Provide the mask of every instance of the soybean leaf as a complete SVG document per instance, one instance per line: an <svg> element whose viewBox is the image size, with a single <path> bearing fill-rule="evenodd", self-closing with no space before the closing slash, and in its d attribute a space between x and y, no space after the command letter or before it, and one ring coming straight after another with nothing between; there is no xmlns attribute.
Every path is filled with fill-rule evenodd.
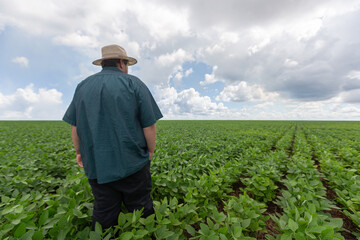
<svg viewBox="0 0 360 240"><path fill-rule="evenodd" d="M280 240L292 240L293 235L294 234L290 232L286 232L282 234L280 238Z"/></svg>
<svg viewBox="0 0 360 240"><path fill-rule="evenodd" d="M95 225L95 232L99 234L100 235L102 235L102 227L99 222L96 222Z"/></svg>
<svg viewBox="0 0 360 240"><path fill-rule="evenodd" d="M340 218L332 218L329 223L334 229L338 229L342 227L343 223L343 220Z"/></svg>
<svg viewBox="0 0 360 240"><path fill-rule="evenodd" d="M25 234L26 230L26 226L25 223L21 223L23 224L20 224L17 228L14 233L14 235L16 238L20 238L21 236Z"/></svg>
<svg viewBox="0 0 360 240"><path fill-rule="evenodd" d="M174 232L170 231L167 230L165 225L162 226L158 229L155 231L156 236L160 239L164 239L173 235L174 235Z"/></svg>
<svg viewBox="0 0 360 240"><path fill-rule="evenodd" d="M97 233L98 232L91 231L89 235L90 238L88 239L93 240L101 240L102 238L101 234Z"/></svg>
<svg viewBox="0 0 360 240"><path fill-rule="evenodd" d="M44 238L44 237L41 231L35 231L32 237L33 240L43 240Z"/></svg>
<svg viewBox="0 0 360 240"><path fill-rule="evenodd" d="M288 222L288 226L294 233L298 228L298 224L290 218L289 218Z"/></svg>
<svg viewBox="0 0 360 240"><path fill-rule="evenodd" d="M195 230L192 226L187 224L185 227L186 231L191 235L194 236L195 234Z"/></svg>
<svg viewBox="0 0 360 240"><path fill-rule="evenodd" d="M34 235L34 230L31 230L27 232L23 235L21 237L19 240L32 240L32 236Z"/></svg>
<svg viewBox="0 0 360 240"><path fill-rule="evenodd" d="M131 232L124 232L126 233L122 233L119 238L121 240L129 240L133 237L133 233Z"/></svg>
<svg viewBox="0 0 360 240"><path fill-rule="evenodd" d="M44 210L39 219L39 223L38 221L40 227L42 226L47 222L49 214L48 210Z"/></svg>
<svg viewBox="0 0 360 240"><path fill-rule="evenodd" d="M241 224L243 228L245 228L249 227L250 223L251 223L251 219L246 219L242 221Z"/></svg>

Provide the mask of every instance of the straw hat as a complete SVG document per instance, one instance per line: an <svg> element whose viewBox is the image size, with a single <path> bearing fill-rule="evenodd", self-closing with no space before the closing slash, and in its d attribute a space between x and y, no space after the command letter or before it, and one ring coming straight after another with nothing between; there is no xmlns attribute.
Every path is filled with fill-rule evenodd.
<svg viewBox="0 0 360 240"><path fill-rule="evenodd" d="M102 58L97 60L93 61L93 64L96 65L101 66L101 62L104 60L109 59L123 59L128 60L128 65L133 65L137 63L137 60L131 57L128 57L125 50L121 46L115 45L107 45L109 46L105 46L101 49L102 53Z"/></svg>

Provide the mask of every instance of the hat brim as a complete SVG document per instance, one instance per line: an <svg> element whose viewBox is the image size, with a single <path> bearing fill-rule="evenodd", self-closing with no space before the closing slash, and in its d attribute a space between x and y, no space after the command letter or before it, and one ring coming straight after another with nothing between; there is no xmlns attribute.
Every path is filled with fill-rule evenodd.
<svg viewBox="0 0 360 240"><path fill-rule="evenodd" d="M130 57L126 57L118 58L111 57L109 58L104 58L98 59L92 62L94 65L101 66L101 62L104 60L111 59L123 59L128 60L128 64L129 66L134 65L138 62L137 61L135 58Z"/></svg>

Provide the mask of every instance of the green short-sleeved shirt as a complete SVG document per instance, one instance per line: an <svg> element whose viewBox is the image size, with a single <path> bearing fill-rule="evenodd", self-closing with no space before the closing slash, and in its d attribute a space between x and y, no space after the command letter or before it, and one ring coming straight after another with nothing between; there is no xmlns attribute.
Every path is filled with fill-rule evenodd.
<svg viewBox="0 0 360 240"><path fill-rule="evenodd" d="M89 77L83 81L77 86L73 99L62 120L77 127L77 131L79 138L80 150L86 176L90 179L97 179L99 184L115 181L126 177L136 172L142 168L147 164L149 157L146 141L143 131L143 128L153 125L162 115L152 95L144 83L136 77L125 73L114 67L105 67L102 71Z"/></svg>

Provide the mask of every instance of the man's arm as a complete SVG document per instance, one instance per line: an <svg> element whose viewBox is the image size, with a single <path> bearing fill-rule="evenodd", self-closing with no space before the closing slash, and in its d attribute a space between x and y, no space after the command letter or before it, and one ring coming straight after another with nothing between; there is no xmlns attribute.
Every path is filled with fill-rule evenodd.
<svg viewBox="0 0 360 240"><path fill-rule="evenodd" d="M147 144L147 146L149 153L149 159L150 161L155 150L156 134L156 125L154 124L148 127L144 128L143 129L143 130Z"/></svg>
<svg viewBox="0 0 360 240"><path fill-rule="evenodd" d="M77 132L77 130L76 126L71 125L71 131L73 144L76 152L76 158L77 162L80 167L83 167L83 165L81 157L79 144L79 140Z"/></svg>

